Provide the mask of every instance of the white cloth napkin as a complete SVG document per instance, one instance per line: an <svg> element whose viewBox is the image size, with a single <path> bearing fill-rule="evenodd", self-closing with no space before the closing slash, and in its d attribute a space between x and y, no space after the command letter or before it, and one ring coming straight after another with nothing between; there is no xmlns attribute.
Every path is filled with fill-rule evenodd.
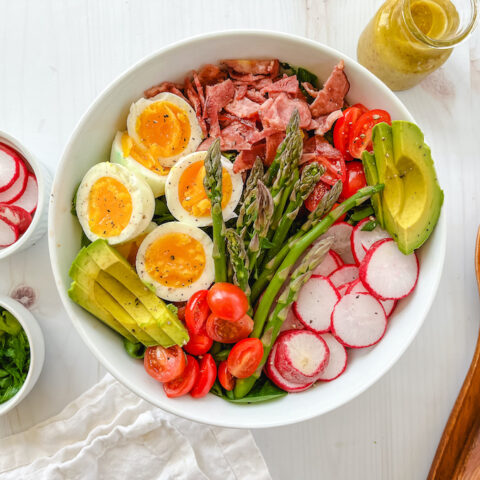
<svg viewBox="0 0 480 480"><path fill-rule="evenodd" d="M171 415L151 405L132 393L107 374L100 382L69 405L59 415L24 432L0 440L0 479L5 480L97 480L101 479L128 480L235 480L271 480L267 467L250 432L245 430L237 430L206 426Z"/></svg>

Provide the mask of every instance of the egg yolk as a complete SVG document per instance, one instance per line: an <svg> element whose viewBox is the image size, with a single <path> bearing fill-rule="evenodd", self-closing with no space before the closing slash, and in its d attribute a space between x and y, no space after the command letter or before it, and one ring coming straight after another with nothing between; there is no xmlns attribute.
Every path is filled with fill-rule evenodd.
<svg viewBox="0 0 480 480"><path fill-rule="evenodd" d="M203 245L199 241L184 233L171 233L162 236L157 239L146 249L145 256L145 267L147 272L154 280L163 285L168 287L179 288L187 286L199 279L204 269L206 257Z"/></svg>
<svg viewBox="0 0 480 480"><path fill-rule="evenodd" d="M130 136L126 133L123 133L121 140L122 153L125 158L129 156L148 169L157 174L162 176L166 176L171 168L163 167L151 153L150 151L136 144Z"/></svg>
<svg viewBox="0 0 480 480"><path fill-rule="evenodd" d="M96 235L103 238L113 237L119 235L126 227L129 223L132 212L132 198L127 188L119 181L111 177L102 177L94 183L90 190L89 195L88 217L90 230Z"/></svg>
<svg viewBox="0 0 480 480"><path fill-rule="evenodd" d="M188 145L190 137L191 129L188 117L185 111L172 103L165 101L160 101L151 104L137 117L136 130L140 138L143 145L149 149L154 158L162 157L166 158L177 155L183 151Z"/></svg>
<svg viewBox="0 0 480 480"><path fill-rule="evenodd" d="M204 186L203 181L205 174L204 161L198 161L187 167L179 180L178 189L179 200L184 209L195 217L202 217L210 215L211 211L211 203L207 196ZM224 167L222 170L222 209L226 207L232 195L232 181L229 173Z"/></svg>

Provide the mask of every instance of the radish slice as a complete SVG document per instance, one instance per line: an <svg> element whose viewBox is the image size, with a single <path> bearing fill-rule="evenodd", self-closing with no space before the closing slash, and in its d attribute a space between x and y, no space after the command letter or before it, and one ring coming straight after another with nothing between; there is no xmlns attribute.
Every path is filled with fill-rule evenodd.
<svg viewBox="0 0 480 480"><path fill-rule="evenodd" d="M7 220L2 218L0 221L0 248L4 248L9 246L13 244L18 240L19 236L18 228Z"/></svg>
<svg viewBox="0 0 480 480"><path fill-rule="evenodd" d="M326 233L319 237L317 242L322 240L324 238L333 235L335 239L332 248L341 258L345 264L351 264L355 263L351 247L351 237L353 229L353 226L345 222L339 222L330 227Z"/></svg>
<svg viewBox="0 0 480 480"><path fill-rule="evenodd" d="M308 330L301 331L291 331L285 332L279 336L276 342L277 349L274 364L279 373L287 380L294 383L306 384L315 380L325 367L329 358L329 350L325 341L317 334Z"/></svg>
<svg viewBox="0 0 480 480"><path fill-rule="evenodd" d="M322 372L317 378L317 380L324 381L330 381L337 378L345 371L347 364L347 352L345 348L331 333L321 334L322 338L326 343L330 353L329 360L326 366Z"/></svg>
<svg viewBox="0 0 480 480"><path fill-rule="evenodd" d="M27 229L31 223L32 219L31 215L26 211L23 208L12 205L6 204L0 204L0 218L5 219L17 227L19 231L19 234L23 234Z"/></svg>
<svg viewBox="0 0 480 480"><path fill-rule="evenodd" d="M0 192L0 203L12 203L22 196L23 192L25 191L28 177L28 172L26 167L22 160L18 162L20 172L18 177L11 186L4 191Z"/></svg>
<svg viewBox="0 0 480 480"><path fill-rule="evenodd" d="M383 336L386 330L387 324L387 319L382 306L374 296L366 293L350 293L341 298L336 305L332 314L331 323L331 330L334 336L345 346L353 348L364 348L376 344Z"/></svg>
<svg viewBox="0 0 480 480"><path fill-rule="evenodd" d="M309 382L302 384L291 382L285 379L279 372L275 365L275 360L277 347L274 345L267 362L265 368L265 372L272 382L282 389L290 393L300 392L305 390L309 388L313 385L313 382Z"/></svg>
<svg viewBox="0 0 480 480"><path fill-rule="evenodd" d="M419 264L415 253L408 255L401 253L393 239L382 239L373 244L359 268L361 281L370 292L381 300L404 298L412 292L416 285L419 273Z"/></svg>
<svg viewBox="0 0 480 480"><path fill-rule="evenodd" d="M355 281L340 285L337 289L340 295L341 296L345 295L351 287L351 285L355 283Z"/></svg>
<svg viewBox="0 0 480 480"><path fill-rule="evenodd" d="M358 279L359 273L359 268L355 265L344 265L332 273L329 277L330 280L336 288L352 282Z"/></svg>
<svg viewBox="0 0 480 480"><path fill-rule="evenodd" d="M12 186L19 176L20 172L20 168L19 164L20 160L16 152L5 145L0 143L0 193L6 190Z"/></svg>
<svg viewBox="0 0 480 480"><path fill-rule="evenodd" d="M12 204L22 208L32 215L35 211L37 206L38 200L38 187L36 178L34 174L29 172L27 182L26 188L21 197Z"/></svg>
<svg viewBox="0 0 480 480"><path fill-rule="evenodd" d="M363 284L360 279L359 279L352 283L351 283L347 289L346 293L370 293L366 287ZM397 300L384 300L378 299L382 305L385 311L387 318L390 317L398 302Z"/></svg>
<svg viewBox="0 0 480 480"><path fill-rule="evenodd" d="M289 308L287 316L280 329L280 332L282 332L290 330L301 330L305 328L302 323L298 320L293 311L293 308Z"/></svg>
<svg viewBox="0 0 480 480"><path fill-rule="evenodd" d="M362 245L360 232L364 225L369 222L369 218L365 218L358 223L354 228L352 232L351 239L351 248L355 261L358 266L365 256L366 252Z"/></svg>
<svg viewBox="0 0 480 480"><path fill-rule="evenodd" d="M335 305L340 298L340 294L328 278L320 276L312 276L301 289L297 301L292 305L296 316L306 328L318 333L323 333L328 331L330 327L330 318Z"/></svg>
<svg viewBox="0 0 480 480"><path fill-rule="evenodd" d="M336 270L343 265L343 261L341 259L339 255L332 250L329 251L320 265L319 264L313 272L314 276L315 275L329 276L332 272Z"/></svg>

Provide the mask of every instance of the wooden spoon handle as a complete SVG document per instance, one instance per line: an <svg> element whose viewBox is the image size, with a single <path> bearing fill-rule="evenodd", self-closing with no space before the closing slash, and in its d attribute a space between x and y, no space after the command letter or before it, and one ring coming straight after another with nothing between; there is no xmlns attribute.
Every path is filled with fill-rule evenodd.
<svg viewBox="0 0 480 480"><path fill-rule="evenodd" d="M462 387L446 425L438 447L427 480L454 480L480 478L479 470L480 460L480 417L479 413L480 401L480 333L472 362ZM477 281L480 294L480 228L477 235L477 240L475 252L475 262Z"/></svg>

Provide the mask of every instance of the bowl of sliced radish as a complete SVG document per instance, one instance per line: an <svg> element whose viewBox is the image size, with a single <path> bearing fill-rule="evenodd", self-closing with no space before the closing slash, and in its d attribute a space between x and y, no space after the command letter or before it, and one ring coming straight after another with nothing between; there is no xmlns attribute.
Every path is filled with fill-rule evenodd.
<svg viewBox="0 0 480 480"><path fill-rule="evenodd" d="M7 133L0 131L0 259L5 258L24 249L29 247L35 243L46 233L47 225L47 205L51 182L50 175L44 166L16 139Z"/></svg>

